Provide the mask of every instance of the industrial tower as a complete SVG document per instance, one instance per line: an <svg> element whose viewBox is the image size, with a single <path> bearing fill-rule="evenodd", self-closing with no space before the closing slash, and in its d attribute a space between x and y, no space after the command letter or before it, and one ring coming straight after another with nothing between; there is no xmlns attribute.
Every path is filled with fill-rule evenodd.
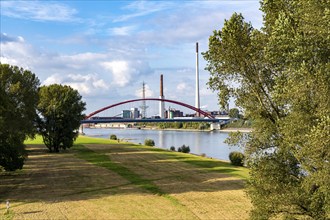
<svg viewBox="0 0 330 220"><path fill-rule="evenodd" d="M146 101L144 99L142 102L142 106L140 106L141 110L142 119L143 118L147 118L146 111L146 109L149 107L146 105ZM142 98L145 99L145 83L143 82Z"/></svg>
<svg viewBox="0 0 330 220"><path fill-rule="evenodd" d="M165 108L164 101L160 101L159 106L159 116L160 118L164 118L165 116ZM163 86L163 74L161 74L160 77L160 97L158 98L163 99L164 99Z"/></svg>
<svg viewBox="0 0 330 220"><path fill-rule="evenodd" d="M195 98L195 107L198 109L200 109L200 103L199 86L199 57L198 52L199 54L198 49L198 42L196 42L196 89L195 93L196 91ZM198 117L201 115L197 112L196 111L196 116Z"/></svg>

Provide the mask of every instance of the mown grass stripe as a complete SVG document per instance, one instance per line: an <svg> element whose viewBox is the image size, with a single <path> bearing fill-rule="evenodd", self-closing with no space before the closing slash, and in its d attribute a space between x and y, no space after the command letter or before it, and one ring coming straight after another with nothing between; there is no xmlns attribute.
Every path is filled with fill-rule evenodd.
<svg viewBox="0 0 330 220"><path fill-rule="evenodd" d="M83 145L74 145L74 149L77 153L75 154L78 158L83 159L97 166L103 167L112 171L116 173L135 185L152 193L163 197L170 201L173 204L179 206L184 207L177 199L162 191L158 186L154 184L151 180L145 179L135 173L129 169L117 163L112 161L106 154L98 153L88 148Z"/></svg>
<svg viewBox="0 0 330 220"><path fill-rule="evenodd" d="M159 187L154 184L151 180L145 179L135 173L129 169L111 160L107 155L100 153L98 153L82 145L75 145L74 148L75 149L77 153L77 157L85 160L95 165L106 168L116 173L124 178L133 184L142 188L154 194L162 195L166 195L165 194Z"/></svg>

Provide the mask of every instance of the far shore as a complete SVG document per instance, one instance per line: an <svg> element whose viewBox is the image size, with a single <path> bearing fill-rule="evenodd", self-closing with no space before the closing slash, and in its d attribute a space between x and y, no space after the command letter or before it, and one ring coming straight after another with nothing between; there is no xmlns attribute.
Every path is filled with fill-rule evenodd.
<svg viewBox="0 0 330 220"><path fill-rule="evenodd" d="M151 127L147 126L149 127L134 127L130 128L116 127L99 127L105 129L137 129L154 130L160 130L177 131L203 131L207 132L212 131L212 130L206 129L202 130L198 129L186 129L180 128L182 129L172 128L165 128ZM248 133L253 131L253 129L251 128L224 128L220 130L214 130L215 131L226 133L237 132ZM99 129L99 128L91 127L89 128L94 129Z"/></svg>
<svg viewBox="0 0 330 220"><path fill-rule="evenodd" d="M229 133L232 132L237 132L248 133L253 131L253 129L251 128L225 128L218 131L223 132Z"/></svg>
<svg viewBox="0 0 330 220"><path fill-rule="evenodd" d="M220 130L213 130L215 131L227 133L234 132L238 132L247 133L252 132L252 128L224 128ZM145 127L143 128L139 128L142 129L159 130L165 130L182 131L204 131L208 132L212 130L206 129L202 130L198 129L182 129L170 128L162 129L155 127Z"/></svg>

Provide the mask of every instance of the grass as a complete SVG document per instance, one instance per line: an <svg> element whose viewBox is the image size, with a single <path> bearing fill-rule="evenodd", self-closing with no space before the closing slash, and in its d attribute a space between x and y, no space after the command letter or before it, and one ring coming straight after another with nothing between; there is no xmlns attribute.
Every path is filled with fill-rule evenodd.
<svg viewBox="0 0 330 220"><path fill-rule="evenodd" d="M76 141L73 148L57 153L49 153L46 147L42 145L42 139L27 140L29 156L23 170L15 172L0 172L0 201L11 200L11 215L1 215L6 210L2 203L0 206L0 219L247 219L251 205L244 192L244 179L247 175L247 169L233 166L221 161L146 146L95 138L80 136Z"/></svg>
<svg viewBox="0 0 330 220"><path fill-rule="evenodd" d="M24 144L28 145L37 144L43 144L43 140L41 135L36 135L35 138L31 139L31 138L26 139L24 143Z"/></svg>
<svg viewBox="0 0 330 220"><path fill-rule="evenodd" d="M174 152L155 147L151 148L148 146L140 145L136 145L132 143L124 142L120 142L121 146L126 145L132 148L137 148L143 150L148 150L154 152L161 152L167 157L180 160L186 163L206 169L210 171L225 173L243 178L244 179L248 178L248 169L243 167L234 166L227 162L203 157L197 156L190 154L186 154ZM108 139L91 137L85 136L78 136L75 142L75 145L98 144L118 144L118 140L112 140ZM42 137L37 135L35 139L29 139L24 142L28 145L31 144L43 144Z"/></svg>
<svg viewBox="0 0 330 220"><path fill-rule="evenodd" d="M97 138L85 136L80 135L77 139L76 138L75 144L104 144L117 143L117 141L108 139L101 138ZM43 142L43 140L41 135L35 135L37 136L33 139L29 138L23 142L27 145L45 144Z"/></svg>
<svg viewBox="0 0 330 220"><path fill-rule="evenodd" d="M106 168L116 173L126 179L131 183L151 192L152 193L161 195L165 194L154 184L150 180L141 178L140 176L136 174L132 171L121 165L110 160L110 159L107 155L90 150L92 149L87 148L82 145L75 145L74 149L77 151L77 155L78 157L94 164L98 166Z"/></svg>

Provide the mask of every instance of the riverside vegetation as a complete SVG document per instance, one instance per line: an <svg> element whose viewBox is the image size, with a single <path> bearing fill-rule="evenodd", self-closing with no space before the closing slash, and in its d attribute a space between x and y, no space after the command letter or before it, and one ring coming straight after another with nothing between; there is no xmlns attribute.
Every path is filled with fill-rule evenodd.
<svg viewBox="0 0 330 220"><path fill-rule="evenodd" d="M6 214L5 203L1 204L0 209L1 219L73 219L198 219L247 219L251 207L250 200L244 196L244 180L249 175L246 168L233 166L226 162L201 157L189 154L169 151L157 148L112 140L84 137L79 136L73 147L59 153L49 153L43 144L41 136L37 136L35 140L26 141L29 156L23 169L15 172L1 172L0 201L10 200L10 212Z"/></svg>

